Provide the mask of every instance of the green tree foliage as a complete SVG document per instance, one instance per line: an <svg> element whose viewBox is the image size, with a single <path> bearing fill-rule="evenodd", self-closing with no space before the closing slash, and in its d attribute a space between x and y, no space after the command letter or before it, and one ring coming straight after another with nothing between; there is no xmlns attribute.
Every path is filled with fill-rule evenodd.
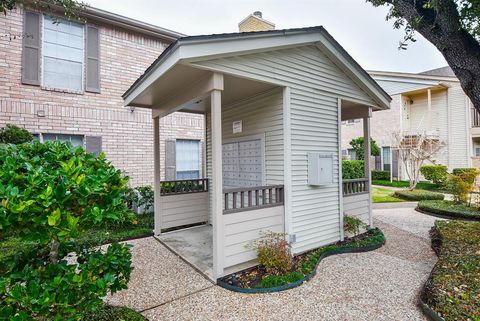
<svg viewBox="0 0 480 321"><path fill-rule="evenodd" d="M362 137L358 137L352 140L351 139L350 144L355 151L356 153L356 158L359 160L364 160L364 138ZM371 143L371 156L379 156L380 154L380 150L378 146L373 138L372 137L370 141Z"/></svg>
<svg viewBox="0 0 480 321"><path fill-rule="evenodd" d="M80 19L80 14L82 10L86 7L86 4L82 2L74 0L47 0L37 1L15 0L0 0L0 12L2 12L6 15L10 10L14 9L16 5L21 4L27 4L35 7L40 10L45 10L51 12L58 10L62 10L66 18L71 19Z"/></svg>
<svg viewBox="0 0 480 321"><path fill-rule="evenodd" d="M110 164L102 154L98 158L79 147L74 149L69 143L49 142L42 144L35 141L29 144L0 146L0 235L12 234L24 241L34 244L35 251L28 251L28 255L12 256L0 277L0 319L8 317L12 320L79 320L82 312L88 312L102 304L102 299L109 291L114 292L126 287L131 271L131 256L128 246L114 243L103 252L84 245L80 246L76 241L79 232L95 225L117 224L133 221L132 217L123 199L128 179Z"/></svg>
<svg viewBox="0 0 480 321"><path fill-rule="evenodd" d="M400 49L406 49L408 42L415 42L415 32L418 32L435 46L441 52L459 80L463 89L472 102L476 109L480 111L480 65L477 60L480 55L480 0L365 0L376 6L390 5L390 10L386 20L393 20L395 29L405 28L405 37L400 43Z"/></svg>
<svg viewBox="0 0 480 321"><path fill-rule="evenodd" d="M31 133L29 133L26 129L22 128L16 126L11 124L7 124L6 126L0 129L0 144L20 144L32 141L33 137Z"/></svg>

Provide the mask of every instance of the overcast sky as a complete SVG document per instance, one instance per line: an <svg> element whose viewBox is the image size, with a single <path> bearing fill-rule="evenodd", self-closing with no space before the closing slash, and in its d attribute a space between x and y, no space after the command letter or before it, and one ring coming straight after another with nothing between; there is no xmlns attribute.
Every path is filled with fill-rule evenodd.
<svg viewBox="0 0 480 321"><path fill-rule="evenodd" d="M364 0L178 0L174 1L154 0L86 0L87 3L93 6L189 35L220 33L238 31L238 23L253 11L263 11L263 18L276 24L277 29L323 25L350 54L367 70L382 70L412 72L418 72L444 66L446 62L436 48L418 34L416 42L409 45L408 50L398 50L398 44L403 35L402 31L393 29L391 21L385 21L387 7L375 8Z"/></svg>

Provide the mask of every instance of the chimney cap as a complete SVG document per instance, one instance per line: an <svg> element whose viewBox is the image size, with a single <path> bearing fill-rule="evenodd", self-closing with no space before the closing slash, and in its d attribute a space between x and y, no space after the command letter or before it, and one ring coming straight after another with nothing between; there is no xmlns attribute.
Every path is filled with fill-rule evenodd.
<svg viewBox="0 0 480 321"><path fill-rule="evenodd" d="M262 18L262 12L260 11L255 11L254 13L253 11L253 15L257 17Z"/></svg>

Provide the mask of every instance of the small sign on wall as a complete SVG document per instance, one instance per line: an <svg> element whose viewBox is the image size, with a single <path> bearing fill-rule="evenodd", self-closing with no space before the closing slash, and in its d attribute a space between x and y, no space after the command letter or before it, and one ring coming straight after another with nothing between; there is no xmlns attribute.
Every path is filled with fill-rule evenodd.
<svg viewBox="0 0 480 321"><path fill-rule="evenodd" d="M232 128L233 126L233 132L234 134L238 133L242 133L242 121L240 120L238 121L233 121Z"/></svg>

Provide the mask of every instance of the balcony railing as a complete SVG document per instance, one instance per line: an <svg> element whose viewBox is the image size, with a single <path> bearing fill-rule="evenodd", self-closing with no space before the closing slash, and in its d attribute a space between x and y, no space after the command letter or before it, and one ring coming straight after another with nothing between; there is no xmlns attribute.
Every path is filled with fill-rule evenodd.
<svg viewBox="0 0 480 321"><path fill-rule="evenodd" d="M343 196L349 196L367 193L369 192L369 182L367 178L359 178L361 179L357 179L343 180Z"/></svg>
<svg viewBox="0 0 480 321"><path fill-rule="evenodd" d="M176 195L183 194L204 192L208 192L208 179L194 179L190 180L186 180L164 181L161 182L161 187L160 192L162 196Z"/></svg>
<svg viewBox="0 0 480 321"><path fill-rule="evenodd" d="M243 188L227 189L223 190L224 196L224 208L223 213L227 214L239 212L259 209L284 205L284 185L273 185L271 186L263 186Z"/></svg>
<svg viewBox="0 0 480 321"><path fill-rule="evenodd" d="M471 126L474 127L480 127L480 114L475 108L471 108Z"/></svg>

